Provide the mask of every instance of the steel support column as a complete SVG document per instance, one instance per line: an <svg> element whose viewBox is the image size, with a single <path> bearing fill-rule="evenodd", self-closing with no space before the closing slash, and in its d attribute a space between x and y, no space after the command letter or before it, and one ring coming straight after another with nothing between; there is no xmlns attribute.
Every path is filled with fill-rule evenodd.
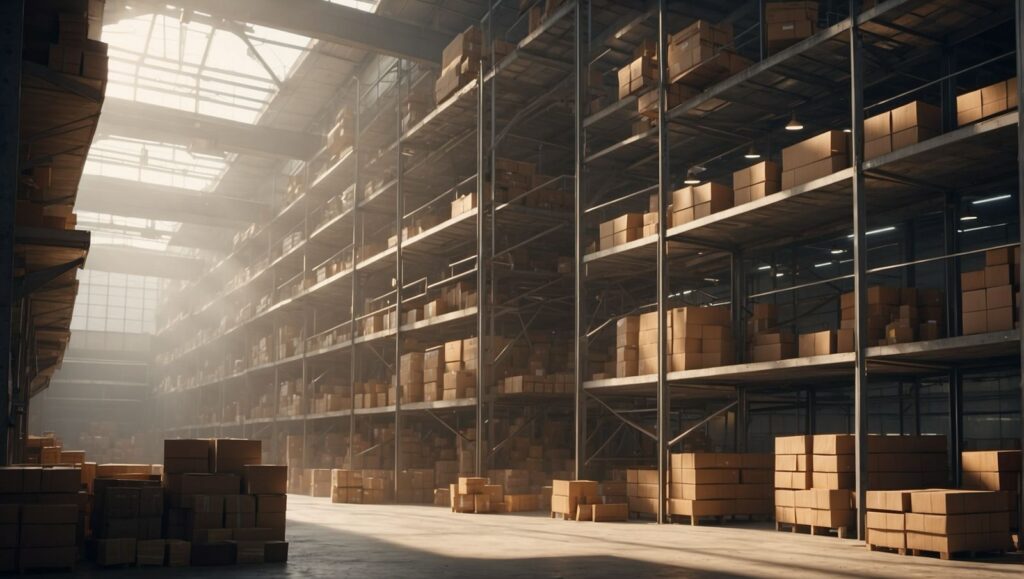
<svg viewBox="0 0 1024 579"><path fill-rule="evenodd" d="M24 3L20 0L0 3L0 131L5 136L0 141L0 175L4 176L4 181L0 183L0 382L0 421L0 465L8 465L11 454L9 435L11 426L11 398L13 387L12 337L13 333L14 221L18 176L22 43L24 16Z"/></svg>
<svg viewBox="0 0 1024 579"><path fill-rule="evenodd" d="M1018 79L1024 79L1024 0L1016 0L1015 4L1016 12L1016 66ZM1018 211L1019 223L1024 223L1024 128L1018 119L1017 132L1018 140L1017 144L1018 156ZM1021 444L1024 449L1024 376L1022 376L1020 386L1020 412ZM1024 97L1024 83L1017 82L1018 102ZM1019 508L1019 528L1024 530L1024 508ZM1021 348L1021 360L1024 361L1024 339L1020 340ZM1018 504L1024 505L1024 489L1022 489L1022 497ZM1024 282L1024 271L1022 271L1018 283ZM1024 251L1024 235L1022 235L1021 251ZM1020 304L1021 311L1024 311L1024 304ZM1021 328L1022 336L1024 336L1024 327Z"/></svg>
<svg viewBox="0 0 1024 579"><path fill-rule="evenodd" d="M395 503L399 502L400 493L401 449L401 418L402 380L401 371L402 339L402 305L404 278L403 273L403 253L404 237L402 232L404 217L402 126L402 84L404 77L404 61L400 58L396 64L396 108L395 112L396 128L396 178L395 227L397 239L396 247L395 294L395 307L396 311L394 365L395 387L393 486Z"/></svg>
<svg viewBox="0 0 1024 579"><path fill-rule="evenodd" d="M358 289L357 261L355 257L355 247L359 240L359 199L362 188L360 181L361 173L360 127L362 94L362 84L357 76L355 80L355 108L353 116L355 125L352 154L354 159L353 170L353 182L355 186L351 210L352 216L352 243L351 247L352 255L352 270L350 288L349 352L350 356L349 373L349 391L350 405L349 414L348 463L347 468L355 468L354 462L353 443L355 432L355 407L354 398L355 386L358 375L357 369L358 358L354 341L356 329L356 324Z"/></svg>
<svg viewBox="0 0 1024 579"><path fill-rule="evenodd" d="M867 217L863 166L864 142L863 73L863 50L861 32L856 17L861 13L861 0L850 0L849 7L851 17L850 38L851 142L851 158L854 175L852 186L852 206L854 269L855 319L855 369L854 388L855 474L858 510L857 517L857 538L863 540L867 476L867 415L866 411L867 387L867 365L865 357L867 348L866 259L867 252L865 231Z"/></svg>
<svg viewBox="0 0 1024 579"><path fill-rule="evenodd" d="M486 202L487 196L485 192L486 183L484 171L485 167L485 98L484 81L486 70L485 54L481 51L479 62L477 82L477 144L476 156L477 208L476 231L477 259L476 277L477 287L477 361L474 456L475 476L483 476L485 455L483 439L486 364L480 362L487 360L486 328L487 312L486 272L489 262L486 255L485 222L486 212L489 206ZM489 44L488 39L484 38L485 46Z"/></svg>
<svg viewBox="0 0 1024 579"><path fill-rule="evenodd" d="M963 372L958 368L954 368L948 374L948 399L949 425L950 465L954 487L958 488L960 484L962 475L961 470L961 454L963 446ZM916 435L920 433L920 427L918 423Z"/></svg>
<svg viewBox="0 0 1024 579"><path fill-rule="evenodd" d="M667 496L665 492L667 483L670 400L667 379L667 359L666 302L668 289L666 263L667 204L669 193L669 159L667 121L667 19L666 0L658 0L658 43L659 59L658 87L659 93L658 122L658 173L659 181L658 204L657 291L658 335L657 419L658 509L658 524L667 522L666 503Z"/></svg>
<svg viewBox="0 0 1024 579"><path fill-rule="evenodd" d="M585 72L588 38L584 39L584 6L587 0L577 0L575 15L575 53L574 66L576 75L574 117L574 170L575 174L574 193L574 332L575 339L574 360L575 377L574 400L574 475L576 479L584 479L584 459L586 455L586 407L583 386L589 341L586 332L585 290L583 281L584 267L584 184L585 130L583 124L583 108L587 98L587 76Z"/></svg>

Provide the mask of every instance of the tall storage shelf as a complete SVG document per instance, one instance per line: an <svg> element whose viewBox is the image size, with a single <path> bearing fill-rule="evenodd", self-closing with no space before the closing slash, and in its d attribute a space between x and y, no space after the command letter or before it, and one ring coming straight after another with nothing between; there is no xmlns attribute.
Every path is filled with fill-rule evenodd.
<svg viewBox="0 0 1024 579"><path fill-rule="evenodd" d="M763 448L772 434L816 431L819 416L839 416L864 446L868 432L920 432L921 389L944 401L953 477L964 441L963 383L990 369L1019 374L1021 346L1018 326L963 327L961 274L984 266L985 250L1019 249L1019 215L1007 209L1020 199L1019 120L1013 105L967 117L957 97L1021 74L1019 2L911 0L819 4L806 38L784 41L769 33L771 7L756 1L642 4L591 0L480 8L479 40L463 78L434 104L436 72L393 59L373 81L345 86L324 128L344 122L345 147L328 146L296 173L304 187L182 297L191 313L164 329L166 375L209 376L166 387L166 429L180 434L302 432L328 424L354 438L376 424L428 423L467 442L465 428L474 430L473 471L499 466L496 418L532 420L547 412L573 418L576 476L598 477L623 464L661 457L681 447L700 448L699 436L713 427L727 433L735 450ZM344 388L401 372L403 356L450 341L476 337L481 362L468 396L312 412L308 385L330 381ZM616 324L628 316L653 313L663 329L674 308L710 305L729 311L717 362L670 365L671 331L657 330L657 360L646 371L614 372ZM510 351L537 333L575 341L567 371L575 383L556 394L509 394L499 378ZM878 339L873 286L910 288L935 325ZM779 326L792 335L842 329L850 340L815 351L753 356L752 339ZM714 66L670 70L663 82L653 61L679 64L681 32L701 20ZM878 116L919 102L930 123L878 149ZM762 161L774 162L783 174L772 191L736 202L733 173ZM832 130L829 171L795 171L793 146ZM689 182L722 186L729 202L689 212L672 199ZM234 398L249 408L269 391L267 416L189 418ZM208 356L245 358L263 337L270 337L271 359L203 373ZM282 380L298 380L302 412L282 414L276 391ZM449 294L457 286L467 300L423 318L407 314ZM257 302L250 314L224 323L214 318L243 296ZM278 329L295 321L301 347L278 352ZM899 399L899 426L886 422L892 398ZM240 267L253 267L242 283L227 283ZM918 411L912 424L904 424L904 401ZM774 412L787 415L784 426L765 426ZM535 267L544 252L555 257L554 267ZM1019 98L1020 86L1006 84L1004 99ZM217 290L209 305L190 302ZM850 158L832 162L839 146Z"/></svg>

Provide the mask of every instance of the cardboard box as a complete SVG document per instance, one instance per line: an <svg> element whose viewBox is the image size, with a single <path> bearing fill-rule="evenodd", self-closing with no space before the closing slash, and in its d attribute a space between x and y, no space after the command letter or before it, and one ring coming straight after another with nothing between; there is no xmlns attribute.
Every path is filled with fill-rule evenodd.
<svg viewBox="0 0 1024 579"><path fill-rule="evenodd" d="M257 495L264 494L270 495L287 493L288 470L286 466L280 465L245 465L243 468L242 483L247 494Z"/></svg>
<svg viewBox="0 0 1024 579"><path fill-rule="evenodd" d="M243 475L245 465L256 465L261 464L262 458L261 441L244 439L214 439L214 473L228 473L240 476Z"/></svg>

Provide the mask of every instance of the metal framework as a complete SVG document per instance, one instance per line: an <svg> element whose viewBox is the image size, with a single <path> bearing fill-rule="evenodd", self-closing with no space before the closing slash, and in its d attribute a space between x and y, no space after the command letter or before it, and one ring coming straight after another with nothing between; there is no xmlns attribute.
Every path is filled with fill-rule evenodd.
<svg viewBox="0 0 1024 579"><path fill-rule="evenodd" d="M589 75L605 57L626 61L640 38L656 35L659 63L667 63L669 30L695 16L664 0L645 11L608 14L608 4L592 0L567 3L498 62L481 54L478 76L419 120L404 127L401 95L414 93L422 79L398 61L370 85L356 84L354 150L320 171L308 168L312 191L340 192L351 180L357 194L343 218L352 224L339 236L354 254L386 226L395 226L396 245L370 256L353 255L352 267L274 304L265 320L303 300L320 306L323 287L343 288L348 335L335 344L274 365L301 364L303 374L333 352L345 351L350 386L373 364L401 365L402 338L428 330L452 337L473 327L479 340L475 399L402 404L399 388L394 406L301 416L303 430L313 420L347 420L350 462L359 419L383 415L394 419L395 491L398 496L402 424L423 415L468 442L441 414L475 426L474 470L481 475L505 441L494 440L493 417L507 406L497 397L491 367L504 353L489 340L510 309L497 302L498 260L523 244L534 243L572 223L572 307L574 390L562 409L572 414L575 475L587 478L616 437L654 438L659 480L667 481L669 450L718 419L725 421L737 451L750 447L748 420L760 407L805 413L802 430L815 433L821 408L852 408L851 430L856 436L856 490L860 506L865 504L870 381L948 375L951 454L957 458L963 444L963 373L992 358L1015 367L1024 356L1019 331L958 336L958 258L975 256L985 249L962 250L957 243L959 190L973 185L956 162L960 146L998 152L1016 129L1018 151L1024 147L1024 136L1013 113L957 129L948 118L959 72L948 59L940 80L947 119L943 135L869 160L864 157L864 113L894 100L867 104L864 92L897 73L882 70L868 54L887 25L910 8L908 0L888 0L864 11L859 0L849 1L849 13L804 41L769 55L763 31L755 39L759 61L680 103L670 97L667 70L659 74L656 120L642 132L623 137L620 130L635 118L636 96L592 110ZM560 87L571 96L571 144L561 154L571 173L572 213L502 247L499 235L535 216L516 221L489 185L499 148L524 136L508 129L531 116L508 111L538 96L527 89L508 90L501 75L522 74L514 67L520 60L551 67L572 78ZM770 155L780 148L780 125L801 105L815 111L814 128L848 127L852 144L852 166L834 174L686 224L669 223L670 194L690 167L719 163L751 146ZM839 291L840 283L853 285L856 344L852 352L758 363L746 360L745 318L754 299L791 299L796 313L797 291ZM912 267L932 264L942 268L949 338L907 344L873 345L867 337L867 290L872 276L913 276ZM672 372L667 355L668 310L678 304L729 304L738 364ZM658 373L646 376L591 379L590 356L614 317L641 311L658 313ZM477 307L426 322L405 323L401 306L440 287L409 272L410 262L457 242L473 248L474 257L437 266L450 269L446 282L476 279ZM944 180L941 256L929 255L909 243L899 260L878 260L870 253L868 220L877 212L904 224L924 210L923 185L930 196ZM832 243L849 235L852 274L824 275L788 287L776 280L797 270L796 259L770 257L771 286L754 284L758 255L807 243ZM658 232L609 250L587 250L596 217L656 192ZM397 329L377 335L356 335L371 277L393 272ZM424 206L476 187L476 214L458 216L406 240L402 227ZM934 53L929 37L967 39L988 29L973 21L953 30L900 31L907 63L928 61ZM481 24L486 47L500 35L496 7L492 4ZM381 149L398 170L384 179L368 158ZM241 423L250 434L271 423L275 433L296 421L276 418ZM1017 71L1024 74L1020 45L1024 0L1016 0ZM552 35L561 40L559 57L537 55ZM463 165L440 178L426 169L443 161ZM849 90L849 105L817 102L839 90ZM550 155L559 145L538 137L532 146ZM306 226L307 239L315 239L335 225ZM658 521L667 522L665 487L660 486ZM209 425L178 425L172 432L208 432ZM608 184L619 174L632 178L632 190ZM1024 197L1024 165L1017 161L1018 198ZM384 339L395 341L393 358L376 350ZM758 2L750 23L764 23L764 2ZM424 184L433 189L430 200L411 193ZM379 126L397 117L398 136ZM922 179L923 164L937 172L933 180ZM311 332L324 331L323 322L314 318ZM525 336L531 323L518 313ZM899 385L901 429L904 385ZM407 151L432 149L422 156ZM364 197L368 182L377 186ZM863 537L863 512L857 531Z"/></svg>

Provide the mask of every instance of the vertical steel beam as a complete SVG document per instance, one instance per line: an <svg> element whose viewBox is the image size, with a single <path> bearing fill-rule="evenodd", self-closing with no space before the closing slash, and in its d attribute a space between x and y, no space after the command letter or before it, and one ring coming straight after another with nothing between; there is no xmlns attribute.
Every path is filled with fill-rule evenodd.
<svg viewBox="0 0 1024 579"><path fill-rule="evenodd" d="M1017 79L1024 79L1024 0L1016 0L1016 57ZM1017 144L1018 158L1018 211L1019 223L1024 223L1024 127L1021 122L1017 122L1018 140ZM1020 388L1020 412L1021 444L1024 449L1024 376L1022 374ZM1017 82L1018 102L1024 97L1024 83ZM1024 530L1024 508L1018 508L1020 519L1018 528ZM1021 342L1021 360L1024 361L1024 338ZM1022 488L1022 495L1018 505L1024 505L1024 488ZM1024 235L1021 235L1021 251L1024 252ZM1018 283L1024 282L1024 271L1021 271L1021 278ZM1022 335L1024 337L1024 327L1021 327ZM1024 304L1020 304L1022 311L1024 311Z"/></svg>
<svg viewBox="0 0 1024 579"><path fill-rule="evenodd" d="M396 104L395 108L396 130L396 189L395 216L397 240L396 245L395 296L395 340L394 363L395 389L393 482L394 490L394 501L399 503L400 491L402 413L401 409L402 387L401 365L402 345L402 305L404 278L403 273L403 252L404 238L403 234L404 210L402 128L402 84L404 77L404 60L398 59L396 66Z"/></svg>
<svg viewBox="0 0 1024 579"><path fill-rule="evenodd" d="M3 137L0 141L0 173L4 178L0 185L0 382L0 421L0 465L8 465L11 452L9 436L12 424L11 417L11 398L14 386L12 377L16 375L11 354L13 333L14 221L18 175L22 48L22 39L24 20L24 1L12 0L0 3L0 133Z"/></svg>
<svg viewBox="0 0 1024 579"><path fill-rule="evenodd" d="M950 465L953 478L954 486L958 488L962 478L961 467L961 454L963 447L963 372L958 368L953 368L948 374L948 399L949 425ZM919 423L917 429L920 434Z"/></svg>
<svg viewBox="0 0 1024 579"><path fill-rule="evenodd" d="M737 391L736 424L736 446L735 450L738 452L746 452L747 446L747 431L748 409L747 391L745 387L740 386Z"/></svg>
<svg viewBox="0 0 1024 579"><path fill-rule="evenodd" d="M362 189L360 181L361 177L361 154L360 141L361 123L362 83L357 75L355 81L355 110L353 115L355 127L353 146L353 182L355 186L351 210L352 228L351 232L352 270L350 277L350 308L349 345L350 362L349 367L349 387L350 395L348 453L348 468L355 468L353 446L355 431L355 386L358 376L358 359L355 342L358 290L357 263L355 252L356 245L359 241L359 200Z"/></svg>
<svg viewBox="0 0 1024 579"><path fill-rule="evenodd" d="M487 307L486 274L489 262L486 255L485 218L487 208L485 188L486 184L484 171L485 155L485 108L484 79L486 71L485 53L481 49L479 61L477 84L477 149L476 154L477 188L477 210L476 231L477 253L477 342L477 369L474 454L475 476L483 476L485 458L483 437L486 364L480 362L487 360L486 333ZM484 38L485 46L489 43L489 39Z"/></svg>
<svg viewBox="0 0 1024 579"><path fill-rule="evenodd" d="M659 180L658 202L657 293L658 335L657 418L658 512L658 524L667 522L666 507L667 460L668 442L671 438L669 431L670 401L667 379L667 355L666 300L668 291L666 261L667 206L669 191L669 159L667 121L667 19L666 0L658 0L658 84L659 96L658 119L658 176Z"/></svg>
<svg viewBox="0 0 1024 579"><path fill-rule="evenodd" d="M758 19L759 25L758 32L759 36L758 40L758 44L760 60L764 60L768 57L767 40L767 21L766 8L767 0L757 0L758 6ZM770 156L770 151L766 154Z"/></svg>
<svg viewBox="0 0 1024 579"><path fill-rule="evenodd" d="M492 186L488 189L489 206L494 208L494 174L496 176L497 140L496 98L498 87L497 68L498 62L495 54L493 38L495 38L494 28L494 9L501 0L489 0L486 24L486 30L482 31L487 42L486 47L490 54L490 62L495 72L489 94L490 99L489 114L489 155L487 159L489 173L492 177ZM490 249L489 256L493 257L497 252L497 212L492 210L490 214ZM495 404L487 404L487 436L488 446L496 439L495 422L494 418ZM488 317L487 336L495 336L495 308L488 308ZM489 288L490 304L498 303L495 284L490 284ZM493 348L488 348L487 366L493 369ZM493 462L493 455L487 451L484 455L486 461ZM481 297L478 293L478 303Z"/></svg>
<svg viewBox="0 0 1024 579"><path fill-rule="evenodd" d="M867 252L865 231L867 217L863 165L864 141L863 74L863 52L861 32L856 17L861 11L861 0L850 0L849 5L851 18L850 37L851 142L851 159L854 172L852 198L855 312L855 369L854 386L855 475L858 508L857 519L857 538L864 539L864 520L867 478L867 366L865 356L867 348L866 259Z"/></svg>
<svg viewBox="0 0 1024 579"><path fill-rule="evenodd" d="M575 378L574 401L574 475L576 479L584 479L584 463L586 459L586 407L583 386L588 348L585 324L585 289L583 281L584 269L583 263L584 251L584 184L585 130L583 124L583 108L587 98L587 75L585 70L588 38L584 38L584 0L577 0L575 15L575 51L574 68L576 76L574 118L574 266L574 333L575 341L574 358Z"/></svg>

